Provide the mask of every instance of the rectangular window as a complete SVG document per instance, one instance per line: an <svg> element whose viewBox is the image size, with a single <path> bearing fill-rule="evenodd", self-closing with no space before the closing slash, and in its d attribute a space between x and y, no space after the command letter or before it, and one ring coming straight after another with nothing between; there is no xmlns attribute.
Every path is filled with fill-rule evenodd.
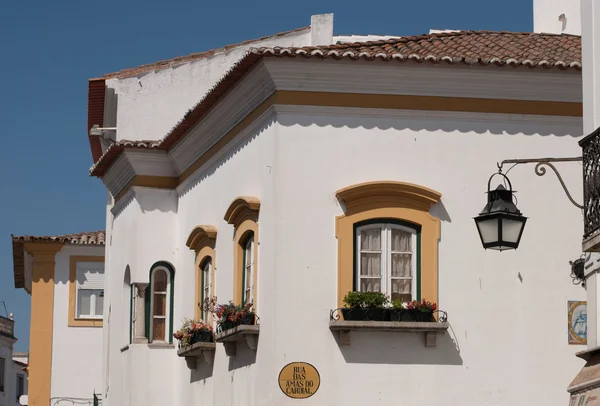
<svg viewBox="0 0 600 406"><path fill-rule="evenodd" d="M24 376L19 374L17 377L16 397L17 402L19 402L19 400L22 395L24 395Z"/></svg>
<svg viewBox="0 0 600 406"><path fill-rule="evenodd" d="M204 301L210 297L211 281L211 274L212 264L210 259L204 262L202 270L202 296L201 305L202 317L204 322L208 322L209 313L207 309L204 305Z"/></svg>
<svg viewBox="0 0 600 406"><path fill-rule="evenodd" d="M253 278L254 266L253 262L254 236L249 237L244 246L243 277L244 281L243 285L243 303L253 303L254 298L253 295Z"/></svg>
<svg viewBox="0 0 600 406"><path fill-rule="evenodd" d="M104 264L97 262L81 262L77 264L77 301L76 318L90 318L101 319L103 314L104 288Z"/></svg>
<svg viewBox="0 0 600 406"><path fill-rule="evenodd" d="M356 236L357 258L357 268L356 272L357 290L379 292L385 293L393 301L409 302L417 298L416 287L416 232L410 228L392 224L382 223L363 226L358 228Z"/></svg>
<svg viewBox="0 0 600 406"><path fill-rule="evenodd" d="M0 392L5 392L5 360L4 358L0 358Z"/></svg>

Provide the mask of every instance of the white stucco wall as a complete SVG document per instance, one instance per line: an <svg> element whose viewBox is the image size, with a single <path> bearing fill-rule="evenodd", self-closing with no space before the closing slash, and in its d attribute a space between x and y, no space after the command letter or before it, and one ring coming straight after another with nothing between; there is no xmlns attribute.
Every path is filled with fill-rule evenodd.
<svg viewBox="0 0 600 406"><path fill-rule="evenodd" d="M68 327L69 286L70 256L104 256L104 248L67 245L61 251L56 254L53 320L52 363L51 398L68 398L91 399L94 393L101 393L102 383L102 328L92 327Z"/></svg>
<svg viewBox="0 0 600 406"><path fill-rule="evenodd" d="M13 386L13 380L14 378L12 372L12 344L0 338L0 358L4 358L4 383L5 383L3 392L0 392L0 406L14 405L13 399L15 398Z"/></svg>
<svg viewBox="0 0 600 406"><path fill-rule="evenodd" d="M197 224L214 224L218 228L215 291L221 303L233 298L233 228L222 219L225 211L235 196L247 195L260 197L258 313L261 319L261 332L257 354L239 347L237 357L227 357L222 346L218 344L213 368L202 363L191 372L173 348L150 348L146 345L132 345L121 353L111 339L110 391L104 405L212 404L225 405L290 405L298 402L283 396L276 383L282 366L295 360L313 363L322 377L318 394L302 402L307 405L352 405L401 403L438 405L525 404L563 405L568 401L565 387L583 363L573 354L583 348L567 345L567 300L584 300L586 291L571 284L568 261L580 256L581 213L570 204L551 173L540 179L529 165L514 168L509 174L518 192L519 207L529 219L518 252L487 252L482 249L472 218L484 207L486 182L501 159L550 156L577 156L580 152L576 138L582 131L580 120L574 119L459 113L361 111L318 108L282 112L222 160L209 163L179 188L179 202L175 206L170 194L139 189L130 196L133 200L112 220L111 268L121 275L110 283L112 313L122 313L122 275L127 264L131 264L132 280L144 277L155 260L167 260L175 265L175 329L182 318L194 315L194 255L184 245L189 233ZM420 334L353 333L352 346L340 348L328 328L329 310L336 306L337 242L334 232L335 216L342 214L334 192L349 185L374 180L393 180L416 183L443 193L442 202L434 214L442 218L439 264L439 305L448 312L451 328L434 349L424 347ZM574 196L581 196L581 167L576 163L559 167ZM143 209L140 202L151 195L154 209ZM111 326L111 337L124 337L116 323Z"/></svg>
<svg viewBox="0 0 600 406"><path fill-rule="evenodd" d="M191 108L200 101L206 92L251 48L286 46L324 45L332 42L333 26L333 15L315 15L311 20L312 28L293 32L279 36L273 36L262 40L215 50L214 55L194 61L126 78L107 80L106 84L109 89L113 89L116 95L116 102L108 100L105 118L112 117L114 109L118 107L116 117L117 139L138 140L157 140L163 138L184 115ZM105 126L114 126L115 122L106 122Z"/></svg>
<svg viewBox="0 0 600 406"><path fill-rule="evenodd" d="M582 31L581 17L582 17L580 5L581 0L534 0L534 32L539 32L561 34L561 33L581 35ZM559 18L563 13L565 16L565 20L560 22Z"/></svg>

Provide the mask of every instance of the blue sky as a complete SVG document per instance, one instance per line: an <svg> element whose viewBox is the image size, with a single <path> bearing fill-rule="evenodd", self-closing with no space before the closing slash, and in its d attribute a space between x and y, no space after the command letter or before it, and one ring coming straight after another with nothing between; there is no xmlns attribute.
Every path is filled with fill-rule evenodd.
<svg viewBox="0 0 600 406"><path fill-rule="evenodd" d="M88 177L88 170L92 163L86 132L87 108L87 79L121 69L210 49L309 25L311 14L334 13L334 35L365 34L412 35L427 33L430 28L520 31L532 31L532 0L509 0L499 1L463 0L394 1L374 5L362 1L308 0L297 2L272 1L246 2L129 1L34 0L30 1L3 1L0 7L0 74L3 89L0 106L0 214L0 299L16 317L17 351L27 351L29 343L30 298L25 292L14 288L10 234L51 235L104 229L105 189L98 179ZM3 307L0 302L0 314L4 315Z"/></svg>

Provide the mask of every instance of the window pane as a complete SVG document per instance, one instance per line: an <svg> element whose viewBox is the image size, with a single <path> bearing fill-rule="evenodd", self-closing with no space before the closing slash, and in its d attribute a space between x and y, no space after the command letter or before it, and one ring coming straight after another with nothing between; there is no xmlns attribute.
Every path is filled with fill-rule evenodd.
<svg viewBox="0 0 600 406"><path fill-rule="evenodd" d="M4 387L5 367L5 360L4 358L0 358L0 392L4 392L5 391Z"/></svg>
<svg viewBox="0 0 600 406"><path fill-rule="evenodd" d="M247 266L251 264L252 262L252 255L253 241L253 237L252 237L248 239L248 240L245 247L245 265Z"/></svg>
<svg viewBox="0 0 600 406"><path fill-rule="evenodd" d="M403 302L408 302L412 300L411 289L412 283L412 279L402 279L400 280L396 279L392 281L392 289L391 300L400 300Z"/></svg>
<svg viewBox="0 0 600 406"><path fill-rule="evenodd" d="M78 317L85 316L91 316L91 297L92 291L88 290L81 290L80 288L79 293L78 313Z"/></svg>
<svg viewBox="0 0 600 406"><path fill-rule="evenodd" d="M24 377L20 375L18 375L17 380L17 402L19 401L20 395L21 397L24 393Z"/></svg>
<svg viewBox="0 0 600 406"><path fill-rule="evenodd" d="M360 236L361 240L361 250L379 251L381 248L381 231L380 227L375 229L362 230Z"/></svg>
<svg viewBox="0 0 600 406"><path fill-rule="evenodd" d="M209 261L208 260L204 267L203 272L203 286L205 289L209 286L210 280L210 276L211 262ZM206 299L209 296L205 296Z"/></svg>
<svg viewBox="0 0 600 406"><path fill-rule="evenodd" d="M412 252L411 241L412 243L412 233L402 230L392 229L392 243L391 245L392 251L408 252Z"/></svg>
<svg viewBox="0 0 600 406"><path fill-rule="evenodd" d="M96 297L95 308L95 315L100 317L103 313L104 292L102 291L96 291L95 293Z"/></svg>
<svg viewBox="0 0 600 406"><path fill-rule="evenodd" d="M165 316L166 314L166 294L154 294L153 307L153 315L156 316Z"/></svg>
<svg viewBox="0 0 600 406"><path fill-rule="evenodd" d="M153 340L160 341L165 341L165 330L166 320L163 318L154 318L153 321Z"/></svg>
<svg viewBox="0 0 600 406"><path fill-rule="evenodd" d="M167 290L167 274L164 270L160 269L155 271L154 276L154 292L166 292Z"/></svg>
<svg viewBox="0 0 600 406"><path fill-rule="evenodd" d="M391 254L392 277L411 277L412 275L411 269L412 255L410 254Z"/></svg>
<svg viewBox="0 0 600 406"><path fill-rule="evenodd" d="M247 266L246 268L245 281L245 288L248 289L251 287L252 283L252 271L251 266Z"/></svg>
<svg viewBox="0 0 600 406"><path fill-rule="evenodd" d="M360 276L381 276L381 254L371 254L373 253L367 254L361 253L361 265Z"/></svg>
<svg viewBox="0 0 600 406"><path fill-rule="evenodd" d="M360 285L360 291L365 292L381 292L381 278L361 278Z"/></svg>

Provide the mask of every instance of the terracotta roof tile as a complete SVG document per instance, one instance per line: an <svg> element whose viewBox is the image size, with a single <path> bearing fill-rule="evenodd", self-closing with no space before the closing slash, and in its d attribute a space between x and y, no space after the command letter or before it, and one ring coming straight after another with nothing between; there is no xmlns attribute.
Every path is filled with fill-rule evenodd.
<svg viewBox="0 0 600 406"><path fill-rule="evenodd" d="M73 234L69 234L54 236L17 236L11 235L13 242L40 242L59 243L75 245L92 245L103 246L105 243L105 231L101 230L102 231L89 232L85 232Z"/></svg>
<svg viewBox="0 0 600 406"><path fill-rule="evenodd" d="M421 63L511 66L516 67L567 69L581 70L581 36L561 34L518 33L485 31L460 31L437 33L358 43L341 43L325 46L289 48L254 48L249 50L206 95L199 103L187 112L184 116L163 139L149 146L142 146L144 142L111 146L90 170L90 175L102 177L120 153L126 148L155 148L161 150L168 150L178 143L246 73L259 60L266 57L296 57L339 60L344 59L354 60L411 61Z"/></svg>
<svg viewBox="0 0 600 406"><path fill-rule="evenodd" d="M105 246L105 231L101 230L102 231L75 233L77 234L69 234L54 236L17 236L11 235L12 240L13 262L14 282L15 288L27 288L25 284L25 259L24 244L28 242L45 243L57 243L74 245L101 246Z"/></svg>
<svg viewBox="0 0 600 406"><path fill-rule="evenodd" d="M559 35L553 34L498 32L488 31L460 31L429 34L358 43L342 43L326 46L291 48L263 48L251 50L251 52L268 56L292 56L315 57L340 59L344 58L374 60L409 60L436 63L445 62L453 64L459 63L487 65L492 64L517 66L570 68L581 69L581 41L579 36L563 34Z"/></svg>

